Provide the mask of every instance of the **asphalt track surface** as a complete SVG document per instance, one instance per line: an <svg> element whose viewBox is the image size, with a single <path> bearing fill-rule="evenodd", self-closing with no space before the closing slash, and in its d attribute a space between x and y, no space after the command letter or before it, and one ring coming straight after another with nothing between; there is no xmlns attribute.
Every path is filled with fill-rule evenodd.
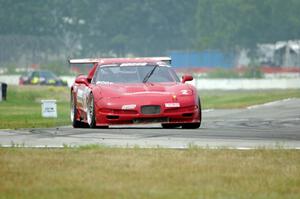
<svg viewBox="0 0 300 199"><path fill-rule="evenodd" d="M264 148L289 148L300 149L300 99L289 99L256 106L245 109L221 110L207 110L203 111L203 120L200 128L191 130L179 129L162 129L159 124L132 126L114 126L107 129L74 129L70 126L53 128L33 129L4 130L0 130L0 145L3 147L9 146L32 147L51 147L76 146L94 144L122 147L153 147L176 148L185 148L195 146L213 148L236 148L241 149Z"/></svg>

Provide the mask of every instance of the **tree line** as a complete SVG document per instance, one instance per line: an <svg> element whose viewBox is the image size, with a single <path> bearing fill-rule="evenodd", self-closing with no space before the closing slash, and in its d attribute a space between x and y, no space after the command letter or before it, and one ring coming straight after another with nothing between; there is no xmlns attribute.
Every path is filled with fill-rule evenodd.
<svg viewBox="0 0 300 199"><path fill-rule="evenodd" d="M170 51L178 50L183 51L210 49L215 49L227 52L237 51L243 48L254 49L258 43L270 43L282 40L292 40L300 38L300 18L299 14L300 6L300 1L296 0L205 0L108 0L45 0L41 1L29 0L0 0L0 63L12 63L20 60L28 64L69 57L118 56L150 56L165 55Z"/></svg>

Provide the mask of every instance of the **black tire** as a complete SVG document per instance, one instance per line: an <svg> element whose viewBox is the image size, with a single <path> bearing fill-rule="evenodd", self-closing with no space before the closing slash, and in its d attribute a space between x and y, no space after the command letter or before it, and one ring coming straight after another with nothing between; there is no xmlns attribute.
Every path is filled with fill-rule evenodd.
<svg viewBox="0 0 300 199"><path fill-rule="evenodd" d="M184 129L196 129L200 127L200 123L185 123L187 124L183 124L182 127Z"/></svg>
<svg viewBox="0 0 300 199"><path fill-rule="evenodd" d="M98 126L95 128L100 129L108 129L110 127L108 126Z"/></svg>
<svg viewBox="0 0 300 199"><path fill-rule="evenodd" d="M82 122L77 120L76 117L77 119L77 109L75 103L75 99L73 95L73 93L71 93L70 102L70 111L71 109L70 113L72 124L73 127L76 128L85 128L86 126L86 124Z"/></svg>
<svg viewBox="0 0 300 199"><path fill-rule="evenodd" d="M198 98L199 115L200 122L196 123L187 123L182 125L182 128L185 129L196 129L200 127L201 126L202 116L202 111L200 98Z"/></svg>
<svg viewBox="0 0 300 199"><path fill-rule="evenodd" d="M202 109L200 97L198 97L198 101L199 113L199 117L200 123L199 121L199 126L198 129L201 125L202 119Z"/></svg>
<svg viewBox="0 0 300 199"><path fill-rule="evenodd" d="M173 124L161 124L162 128L167 129L171 129L179 127L181 125Z"/></svg>
<svg viewBox="0 0 300 199"><path fill-rule="evenodd" d="M110 127L106 125L104 126L97 126L96 124L95 107L94 98L92 93L90 93L87 106L88 106L87 109L88 109L87 112L87 118L88 126L91 128L106 129Z"/></svg>
<svg viewBox="0 0 300 199"><path fill-rule="evenodd" d="M96 128L95 110L94 102L94 98L92 93L90 93L87 105L87 121L90 128Z"/></svg>

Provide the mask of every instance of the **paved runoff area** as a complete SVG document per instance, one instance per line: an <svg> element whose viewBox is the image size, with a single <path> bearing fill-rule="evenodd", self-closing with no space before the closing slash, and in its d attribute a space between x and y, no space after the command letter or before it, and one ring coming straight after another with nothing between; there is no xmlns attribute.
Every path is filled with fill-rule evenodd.
<svg viewBox="0 0 300 199"><path fill-rule="evenodd" d="M199 129L186 130L184 129L162 129L159 124L150 125L128 126L113 126L108 129L75 129L70 126L52 128L5 130L0 130L0 145L3 147L15 146L24 147L52 147L77 146L95 144L115 147L148 147L181 148L186 148L196 146L214 148L235 148L239 149L266 148L287 148L300 149L300 99L287 99L262 105L254 106L243 109L221 110L204 110L202 124Z"/></svg>

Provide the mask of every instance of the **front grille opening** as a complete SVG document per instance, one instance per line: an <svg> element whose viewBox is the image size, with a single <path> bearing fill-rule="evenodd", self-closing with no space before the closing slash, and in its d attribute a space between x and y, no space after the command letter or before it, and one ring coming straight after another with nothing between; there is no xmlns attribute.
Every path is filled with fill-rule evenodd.
<svg viewBox="0 0 300 199"><path fill-rule="evenodd" d="M169 122L169 118L165 117L160 117L156 118L141 118L133 119L133 121L131 122L136 123L165 123Z"/></svg>
<svg viewBox="0 0 300 199"><path fill-rule="evenodd" d="M119 116L115 115L107 115L106 118L109 119L119 119Z"/></svg>
<svg viewBox="0 0 300 199"><path fill-rule="evenodd" d="M141 109L141 113L144 114L160 114L161 110L161 107L158 105L144 105L146 106L142 106Z"/></svg>
<svg viewBox="0 0 300 199"><path fill-rule="evenodd" d="M135 110L128 110L112 109L107 109L103 108L99 110L101 111L99 112L104 113L119 114L136 114L139 113Z"/></svg>
<svg viewBox="0 0 300 199"><path fill-rule="evenodd" d="M184 117L192 117L193 115L193 113L185 113L181 115Z"/></svg>

